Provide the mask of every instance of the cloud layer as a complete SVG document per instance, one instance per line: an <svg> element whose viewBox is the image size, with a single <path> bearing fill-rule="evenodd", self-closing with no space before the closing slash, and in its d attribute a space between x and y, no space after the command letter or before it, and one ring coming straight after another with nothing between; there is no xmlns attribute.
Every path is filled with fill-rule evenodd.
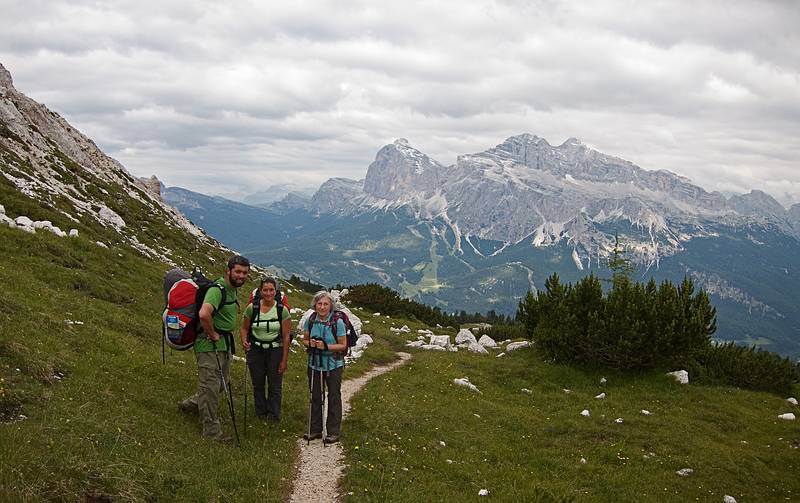
<svg viewBox="0 0 800 503"><path fill-rule="evenodd" d="M517 133L530 132L557 144L573 136L605 153L620 156L648 169L666 169L686 176L706 189L741 192L762 188L786 204L800 201L800 20L800 5L780 1L560 2L556 1L432 2L304 1L271 5L261 2L79 1L65 2L0 0L0 61L11 71L18 89L59 112L137 175L156 174L167 183L209 193L241 195L284 181L315 186L331 176L363 177L378 148L400 136L446 165L455 161L456 154L482 151Z"/></svg>

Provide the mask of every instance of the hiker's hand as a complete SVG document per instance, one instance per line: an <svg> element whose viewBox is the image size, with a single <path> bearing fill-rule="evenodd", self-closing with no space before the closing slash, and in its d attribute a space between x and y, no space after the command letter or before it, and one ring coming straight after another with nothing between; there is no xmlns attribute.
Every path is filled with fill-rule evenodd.
<svg viewBox="0 0 800 503"><path fill-rule="evenodd" d="M287 363L285 360L281 360L277 371L279 375L281 375L285 373L287 367Z"/></svg>
<svg viewBox="0 0 800 503"><path fill-rule="evenodd" d="M220 335L215 331L208 334L209 339L213 342L216 342L220 340Z"/></svg>
<svg viewBox="0 0 800 503"><path fill-rule="evenodd" d="M245 340L242 341L242 347L243 347L245 352L249 351L251 344L249 341Z"/></svg>

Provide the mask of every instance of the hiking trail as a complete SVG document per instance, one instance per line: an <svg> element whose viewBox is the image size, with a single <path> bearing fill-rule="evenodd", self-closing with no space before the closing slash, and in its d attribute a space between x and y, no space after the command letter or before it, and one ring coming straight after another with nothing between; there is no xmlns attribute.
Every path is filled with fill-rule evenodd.
<svg viewBox="0 0 800 503"><path fill-rule="evenodd" d="M297 441L300 449L299 460L292 485L293 489L289 501L293 503L318 502L335 502L339 500L339 492L338 482L344 471L342 443L330 444L324 448L321 440L313 440L308 446L306 441L301 438ZM398 352L399 359L387 365L373 368L361 376L356 378L343 381L341 389L342 401L343 419L347 417L352 397L372 378L397 368L410 360L411 354ZM343 425L343 435L348 433Z"/></svg>

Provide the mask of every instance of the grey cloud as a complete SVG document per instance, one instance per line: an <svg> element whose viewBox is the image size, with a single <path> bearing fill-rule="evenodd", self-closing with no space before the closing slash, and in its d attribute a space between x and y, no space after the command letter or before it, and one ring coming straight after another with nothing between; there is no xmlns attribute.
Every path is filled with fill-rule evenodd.
<svg viewBox="0 0 800 503"><path fill-rule="evenodd" d="M259 3L91 1L56 3L35 0L24 4L0 0L0 59L12 72L19 89L60 112L136 172L158 169L164 176L191 183L213 178L215 166L309 179L343 176L360 178L379 147L397 137L407 137L419 148L448 165L459 154L487 149L513 134L532 132L556 144L573 135L605 152L628 159L648 169L668 169L688 176L708 189L745 190L758 186L786 200L800 197L800 175L796 132L800 127L800 45L796 28L800 10L791 2L693 1L635 4L625 1L583 3L550 1L422 2L376 6L367 0L268 5Z"/></svg>

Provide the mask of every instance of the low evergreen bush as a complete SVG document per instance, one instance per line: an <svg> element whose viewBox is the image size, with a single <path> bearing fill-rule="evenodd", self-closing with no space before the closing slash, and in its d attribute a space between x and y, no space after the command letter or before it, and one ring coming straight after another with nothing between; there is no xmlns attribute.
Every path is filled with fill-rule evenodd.
<svg viewBox="0 0 800 503"><path fill-rule="evenodd" d="M696 360L689 367L690 374L694 375L694 381L706 384L729 385L747 389L771 392L779 394L788 394L795 383L800 382L800 366L774 353L753 347L745 347L730 343L711 345L696 355Z"/></svg>
<svg viewBox="0 0 800 503"><path fill-rule="evenodd" d="M545 290L536 296L529 292L519 305L517 318L547 357L560 361L605 366L617 369L646 369L683 364L691 360L696 353L709 347L711 334L716 331L716 311L703 290L695 293L693 282L687 278L677 287L667 280L658 287L652 279L648 284L634 283L624 274L615 274L611 288L606 295L597 276L589 275L575 284L562 285L556 273L545 281Z"/></svg>

